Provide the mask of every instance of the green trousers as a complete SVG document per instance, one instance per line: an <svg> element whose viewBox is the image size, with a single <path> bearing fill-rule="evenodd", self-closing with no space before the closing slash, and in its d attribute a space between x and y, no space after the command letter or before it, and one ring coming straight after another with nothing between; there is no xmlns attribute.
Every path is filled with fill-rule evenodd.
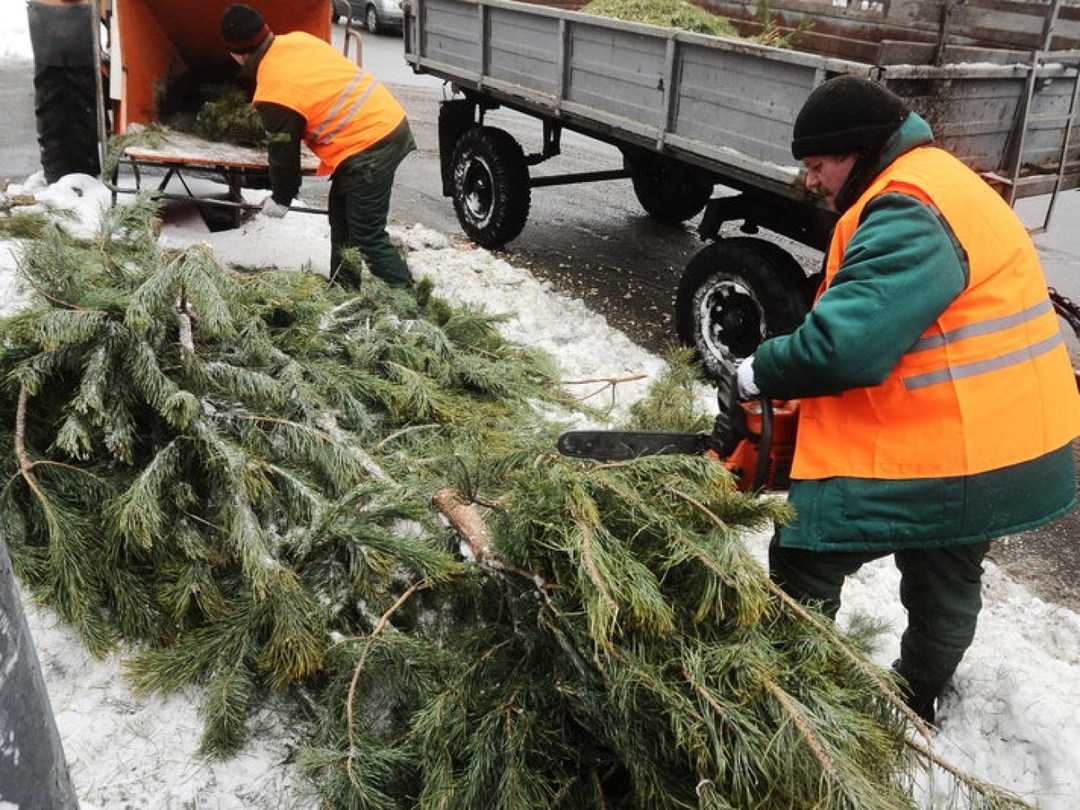
<svg viewBox="0 0 1080 810"><path fill-rule="evenodd" d="M901 655L897 670L906 678L942 687L952 675L973 639L981 606L982 562L989 548L989 541L941 548L890 551L820 552L779 546L775 536L769 550L770 577L800 603L817 605L833 619L840 607L841 590L846 577L856 572L863 564L892 553L901 575L900 598L908 613L908 625L901 639Z"/></svg>
<svg viewBox="0 0 1080 810"><path fill-rule="evenodd" d="M361 285L359 274L341 263L341 250L348 247L358 248L372 273L392 287L409 287L413 281L405 261L390 241L386 229L395 172L402 156L390 155L388 159L374 160L352 159L337 170L332 177L328 204L331 235L331 278L343 286L357 288Z"/></svg>

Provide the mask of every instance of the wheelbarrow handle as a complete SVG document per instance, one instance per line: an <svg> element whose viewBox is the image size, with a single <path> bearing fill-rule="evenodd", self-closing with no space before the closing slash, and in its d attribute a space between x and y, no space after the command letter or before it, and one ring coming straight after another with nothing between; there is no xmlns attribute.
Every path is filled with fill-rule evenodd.
<svg viewBox="0 0 1080 810"><path fill-rule="evenodd" d="M151 195L156 199L167 199L193 202L202 205L209 205L237 210L254 211L261 210L261 205L203 198L186 195L163 192L158 192ZM328 215L328 210L301 206L289 206L288 211L292 212L314 214Z"/></svg>

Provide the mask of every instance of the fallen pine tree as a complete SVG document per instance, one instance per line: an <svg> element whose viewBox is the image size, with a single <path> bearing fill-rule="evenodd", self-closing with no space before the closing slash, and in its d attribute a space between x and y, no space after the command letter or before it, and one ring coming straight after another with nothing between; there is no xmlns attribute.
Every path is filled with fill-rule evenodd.
<svg viewBox="0 0 1080 810"><path fill-rule="evenodd" d="M151 206L113 210L97 240L76 243L51 226L20 255L20 272L33 293L29 307L0 322L0 399L11 424L0 440L7 483L0 496L0 526L22 579L101 653L122 642L132 645L128 669L138 688L161 691L201 683L205 697L204 753L224 756L244 745L246 716L273 689L293 696L305 747L300 759L330 808L427 808L901 808L918 806L910 791L916 769L936 761L886 673L867 660L859 644L776 589L742 545L741 534L788 516L784 503L739 494L721 466L699 458L658 457L617 464L577 463L554 455L552 414L573 409L551 360L499 338L492 315L448 306L423 286L415 300L370 281L357 296L304 273L231 271L219 265L208 248L162 251L154 237ZM638 427L691 427L697 423L688 369L677 364L634 412ZM1014 807L1022 802L955 771L954 806Z"/></svg>

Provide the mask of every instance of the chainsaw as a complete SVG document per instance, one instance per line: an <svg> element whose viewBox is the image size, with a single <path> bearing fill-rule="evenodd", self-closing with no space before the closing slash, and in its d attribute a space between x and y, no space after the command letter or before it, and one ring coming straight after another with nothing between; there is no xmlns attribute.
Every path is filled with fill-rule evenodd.
<svg viewBox="0 0 1080 810"><path fill-rule="evenodd" d="M564 456L610 461L625 461L644 456L681 454L702 455L721 462L734 474L741 490L755 492L765 489L779 490L788 488L797 427L798 401L762 399L739 403L736 394L735 368L726 362L723 372L717 382L718 412L710 432L627 431L570 431L562 433L557 442L557 450Z"/></svg>
<svg viewBox="0 0 1080 810"><path fill-rule="evenodd" d="M557 441L557 450L565 456L611 461L624 461L643 456L675 454L705 455L721 462L735 475L741 490L755 492L764 489L780 490L788 488L795 443L799 405L798 400L772 400L765 398L748 402L739 402L736 395L736 376L733 364L725 360L717 385L718 413L710 433L695 433L652 431L571 431L563 433ZM1056 311L1080 337L1080 306L1050 287L1049 294ZM1080 369L1074 369L1077 385L1080 389Z"/></svg>

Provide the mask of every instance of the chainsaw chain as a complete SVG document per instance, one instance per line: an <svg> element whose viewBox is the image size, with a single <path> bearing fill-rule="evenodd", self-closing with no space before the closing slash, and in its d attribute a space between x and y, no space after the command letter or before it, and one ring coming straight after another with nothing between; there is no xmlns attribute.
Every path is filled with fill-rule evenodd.
<svg viewBox="0 0 1080 810"><path fill-rule="evenodd" d="M1062 294L1060 294L1055 288L1049 287L1049 295L1051 300L1057 313L1068 322L1079 338L1080 336L1080 305Z"/></svg>

